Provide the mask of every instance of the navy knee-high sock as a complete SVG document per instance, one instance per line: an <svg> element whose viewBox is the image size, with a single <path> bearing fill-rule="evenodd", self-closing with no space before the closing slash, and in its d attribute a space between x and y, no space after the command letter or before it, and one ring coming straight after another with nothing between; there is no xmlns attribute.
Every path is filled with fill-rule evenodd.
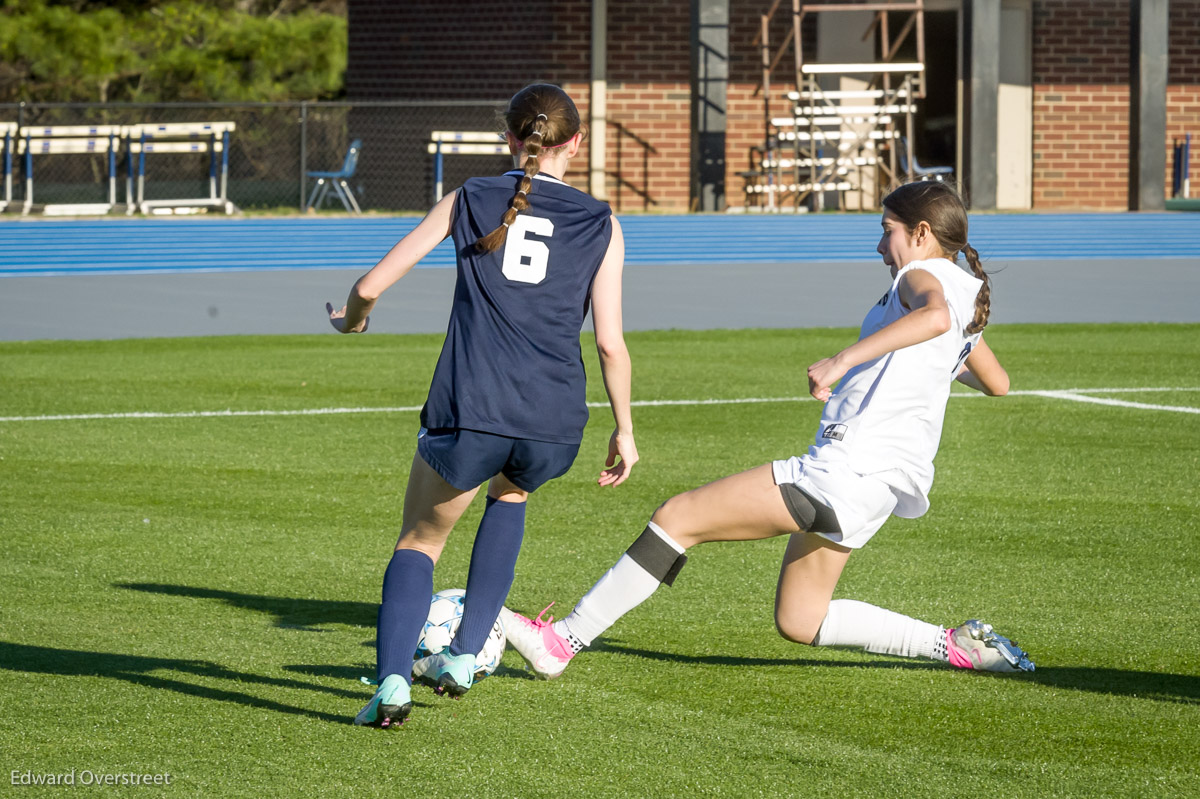
<svg viewBox="0 0 1200 799"><path fill-rule="evenodd" d="M381 681L390 674L401 674L410 684L413 658L424 623L428 616L433 587L433 561L424 552L408 549L399 549L394 552L384 575L381 605L378 612L377 635L377 677Z"/></svg>
<svg viewBox="0 0 1200 799"><path fill-rule="evenodd" d="M523 539L526 503L502 502L489 497L475 538L469 569L463 615L456 635L450 646L451 654L477 654L481 651L507 597L513 581L516 562Z"/></svg>

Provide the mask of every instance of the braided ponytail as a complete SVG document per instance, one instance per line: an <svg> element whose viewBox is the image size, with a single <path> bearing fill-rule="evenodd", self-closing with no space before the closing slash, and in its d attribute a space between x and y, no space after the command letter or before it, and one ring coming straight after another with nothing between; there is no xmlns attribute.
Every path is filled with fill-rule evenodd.
<svg viewBox="0 0 1200 799"><path fill-rule="evenodd" d="M475 250L482 253L494 252L505 244L508 231L520 212L530 207L529 196L533 188L533 179L539 172L539 157L545 149L562 146L579 132L581 125L579 114L572 100L561 88L548 84L534 84L523 89L511 99L505 117L507 128L514 138L520 138L522 148L527 156L517 190L498 226L474 243Z"/></svg>
<svg viewBox="0 0 1200 799"><path fill-rule="evenodd" d="M966 327L966 332L973 335L982 331L987 324L990 311L990 279L982 267L978 252L968 243L963 246L962 251L973 274L983 282L976 297L974 318Z"/></svg>
<svg viewBox="0 0 1200 799"><path fill-rule="evenodd" d="M986 326L990 312L990 282L987 273L983 270L978 252L967 242L968 222L965 204L954 187L938 181L916 181L898 186L883 199L882 205L899 219L911 234L922 220L927 223L947 259L957 262L957 253L962 252L972 273L983 282L976 297L974 318L964 329L969 334L979 333Z"/></svg>
<svg viewBox="0 0 1200 799"><path fill-rule="evenodd" d="M492 252L498 249L505 243L509 228L516 218L519 212L529 207L528 194L532 190L533 180L539 170L539 162L538 157L541 152L545 135L544 131L548 117L544 114L538 114L535 120L532 132L523 140L522 145L527 157L524 167L524 173L519 184L518 189L502 219L501 224L490 233L476 241L475 246L478 252Z"/></svg>

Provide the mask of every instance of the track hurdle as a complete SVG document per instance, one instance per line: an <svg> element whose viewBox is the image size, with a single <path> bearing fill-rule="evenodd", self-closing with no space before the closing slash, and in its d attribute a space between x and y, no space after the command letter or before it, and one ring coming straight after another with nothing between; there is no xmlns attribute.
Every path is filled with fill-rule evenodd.
<svg viewBox="0 0 1200 799"><path fill-rule="evenodd" d="M0 212L3 212L12 201L12 182L13 154L15 139L18 129L18 124L13 122L0 122L0 130L3 134L3 194L0 198Z"/></svg>
<svg viewBox="0 0 1200 799"><path fill-rule="evenodd" d="M435 131L430 134L430 141L427 146L427 153L434 155L434 203L443 197L443 157L448 154L483 155L508 155L510 152L506 141L502 140L502 134L494 132L466 131Z"/></svg>
<svg viewBox="0 0 1200 799"><path fill-rule="evenodd" d="M127 199L127 213L190 213L209 208L217 208L230 215L238 210L227 198L230 133L236 129L234 121L214 122L149 124L128 126L124 130L127 147ZM200 153L209 152L209 193L207 197L174 198L147 200L145 196L146 169L145 160L147 154L164 153Z"/></svg>
<svg viewBox="0 0 1200 799"><path fill-rule="evenodd" d="M27 215L32 211L34 203L34 180L33 155L74 153L78 154L106 152L108 165L108 201L101 203L75 203L47 204L43 206L43 213L48 215L107 214L116 203L116 163L121 131L120 126L82 126L22 127L17 137L17 151L24 159L25 196L21 215ZM6 178L11 179L11 170L6 170Z"/></svg>

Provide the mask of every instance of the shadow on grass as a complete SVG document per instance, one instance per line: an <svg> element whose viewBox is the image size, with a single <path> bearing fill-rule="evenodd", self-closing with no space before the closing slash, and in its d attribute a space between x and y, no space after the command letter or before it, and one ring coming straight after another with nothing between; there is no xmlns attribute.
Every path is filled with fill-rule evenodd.
<svg viewBox="0 0 1200 799"><path fill-rule="evenodd" d="M365 602L321 600L266 596L197 587L148 583L115 583L115 587L165 595L218 600L234 607L270 614L275 617L275 626L283 628L320 632L319 625L328 624L343 624L375 628L377 620L378 605Z"/></svg>
<svg viewBox="0 0 1200 799"><path fill-rule="evenodd" d="M174 659L33 646L0 641L0 669L60 676L95 676L115 679L152 688L163 689L203 699L222 701L340 724L351 724L351 718L284 704L235 690L214 688L156 675L151 672L166 671L206 678L229 680L235 683L313 690L362 701L369 698L365 692L331 688L293 679L275 678L232 670L208 661Z"/></svg>
<svg viewBox="0 0 1200 799"><path fill-rule="evenodd" d="M298 664L283 666L284 669L295 673L328 678L357 680L360 675L374 672L374 666L340 666L309 664ZM532 674L522 669L515 669L501 664L490 677L497 677L511 679L524 679L531 680L535 679Z"/></svg>
<svg viewBox="0 0 1200 799"><path fill-rule="evenodd" d="M982 676L1003 679L1013 679L1058 688L1184 704L1200 704L1200 677L1196 676L1080 666L1066 667L1039 667L1032 673ZM762 658L716 655L686 655L633 648L610 641L598 641L590 650L675 663L727 666L779 666L820 668L940 670L948 668L941 664L926 660L889 659L865 661L848 661L784 658Z"/></svg>

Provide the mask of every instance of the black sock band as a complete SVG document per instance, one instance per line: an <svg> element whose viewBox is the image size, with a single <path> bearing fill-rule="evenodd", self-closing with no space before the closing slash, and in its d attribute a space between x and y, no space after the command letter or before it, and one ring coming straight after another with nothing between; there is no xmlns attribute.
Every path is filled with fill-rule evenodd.
<svg viewBox="0 0 1200 799"><path fill-rule="evenodd" d="M663 584L671 586L675 578L686 562L687 558L685 554L680 553L664 540L648 526L629 548L626 553L631 559Z"/></svg>

